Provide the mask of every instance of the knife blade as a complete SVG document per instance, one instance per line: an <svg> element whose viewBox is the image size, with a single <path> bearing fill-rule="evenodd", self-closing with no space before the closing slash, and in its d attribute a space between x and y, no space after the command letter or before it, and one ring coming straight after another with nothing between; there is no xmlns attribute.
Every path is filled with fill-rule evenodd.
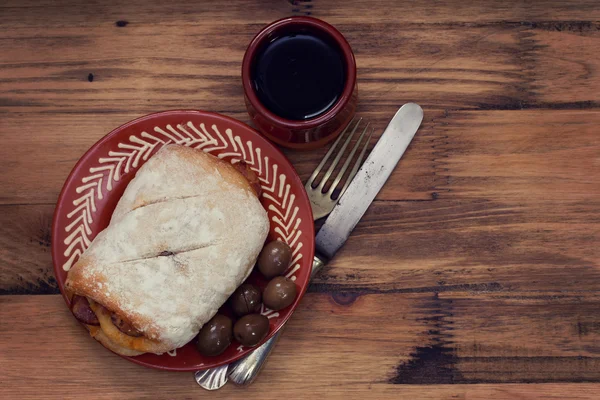
<svg viewBox="0 0 600 400"><path fill-rule="evenodd" d="M317 253L327 260L332 259L336 252L341 248L376 196L385 183L409 145L417 131L423 119L423 109L415 103L407 103L400 108L392 119L379 140L337 204L316 236L316 247Z"/></svg>
<svg viewBox="0 0 600 400"><path fill-rule="evenodd" d="M316 240L316 249L318 254L314 256L311 278L315 276L318 272L335 254L343 245L356 225L364 214L373 200L385 183L407 148L418 129L423 119L423 110L417 104L407 103L398 110L367 159L318 233ZM279 330L273 337L247 356L229 365L228 375L230 380L237 385L244 386L252 383L260 371L283 330Z"/></svg>

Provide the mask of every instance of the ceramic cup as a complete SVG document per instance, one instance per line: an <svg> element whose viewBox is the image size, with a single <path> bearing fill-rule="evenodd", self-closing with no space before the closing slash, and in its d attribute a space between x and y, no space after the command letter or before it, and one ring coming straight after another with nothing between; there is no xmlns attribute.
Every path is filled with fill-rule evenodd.
<svg viewBox="0 0 600 400"><path fill-rule="evenodd" d="M274 22L262 29L250 43L243 58L242 71L242 79L247 110L254 124L262 134L272 141L282 146L297 149L313 149L324 145L336 138L353 117L356 109L357 101L356 66L354 56L349 44L341 33L328 23L312 17L289 17ZM278 37L295 33L306 33L319 36L338 46L345 65L345 81L342 93L336 102L328 109L314 118L302 120L292 120L280 117L272 112L263 105L256 94L252 77L254 63L257 57L267 44Z"/></svg>

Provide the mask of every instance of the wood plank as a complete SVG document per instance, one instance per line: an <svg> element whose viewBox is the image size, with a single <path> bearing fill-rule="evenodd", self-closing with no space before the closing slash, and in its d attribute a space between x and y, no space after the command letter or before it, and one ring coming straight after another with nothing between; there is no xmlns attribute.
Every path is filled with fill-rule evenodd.
<svg viewBox="0 0 600 400"><path fill-rule="evenodd" d="M240 23L234 33L224 34L214 26L204 24L183 29L177 26L163 26L164 33L157 37L154 26L131 27L125 35L119 28L104 26L86 30L84 36L78 28L61 28L42 42L35 36L36 28L12 30L0 43L0 47L10 62L3 65L2 85L6 96L3 106L16 111L92 112L100 109L104 112L121 112L126 101L126 109L144 112L168 108L202 108L209 104L217 111L228 112L243 111L242 93L239 81L239 69L245 46L259 27ZM534 106L539 102L598 101L594 94L571 89L573 81L595 87L600 83L595 71L600 61L593 50L600 37L599 24L570 27L562 25L518 24L471 26L436 25L422 29L413 25L370 23L359 24L341 23L337 27L346 34L356 52L362 100L372 108L383 109L413 99L427 106L458 108ZM101 54L91 59L87 56L92 47ZM158 57L155 51L157 46L166 48ZM548 87L547 82L555 82L559 84ZM565 31L548 31L554 27ZM94 82L87 81L91 72ZM57 58L56 47L62 50Z"/></svg>
<svg viewBox="0 0 600 400"><path fill-rule="evenodd" d="M491 0L486 0L474 2L463 2L459 0L454 0L437 3L424 0L411 2L411 7L406 7L391 0L355 0L345 1L344 5L347 9L337 6L335 2L314 0L311 9L312 14L320 17L340 19L355 21L363 21L369 19L388 22L417 23L486 23L516 21L597 21L600 17L600 11L594 1L565 2L550 0L532 3L526 3L516 0L505 1L501 3Z"/></svg>
<svg viewBox="0 0 600 400"><path fill-rule="evenodd" d="M411 1L411 7L406 7L392 0L345 0L343 8L336 2L320 0L300 0L294 1L264 0L250 2L232 1L225 3L215 0L196 2L185 2L153 1L151 6L142 0L90 3L83 4L77 1L29 0L6 0L0 6L3 10L0 23L9 22L19 27L36 24L52 27L66 25L65 17L69 18L69 26L87 26L124 20L131 25L139 23L157 23L157 15L161 16L160 20L170 24L198 24L204 21L219 20L271 21L283 14L311 15L321 18L356 21L372 19L385 22L420 23L446 23L450 22L479 23L505 21L594 21L600 19L600 12L594 0L580 0L576 2L567 2L556 0L547 0L530 3L512 0L499 3L493 0L482 0L474 3L452 0L438 3L422 0ZM22 12L25 7L28 13Z"/></svg>
<svg viewBox="0 0 600 400"><path fill-rule="evenodd" d="M560 103L579 102L583 106L588 102L600 103L600 53L596 50L600 45L600 21L595 23L579 24L572 24L567 23L551 25L539 24L528 39L538 50L532 55L530 76L531 80L531 87L538 102L551 103Z"/></svg>
<svg viewBox="0 0 600 400"><path fill-rule="evenodd" d="M37 36L38 27L14 29L0 37L0 50L8 60L0 70L0 92L3 98L2 110L16 112L119 112L123 110L145 112L176 108L206 108L222 112L244 111L243 94L239 74L245 48L261 26L240 21L224 33L219 22L214 21L188 26L160 25L161 34L157 36L155 24L120 28L108 25L87 28L83 33L79 27L49 28L43 40ZM474 108L483 104L496 107L528 100L527 78L522 56L534 50L529 43L522 43L523 31L529 28L518 25L489 25L475 26L433 25L423 29L413 25L365 23L337 23L338 28L346 35L356 54L360 101L371 109L390 114L400 105L412 99L429 108L451 107Z"/></svg>
<svg viewBox="0 0 600 400"><path fill-rule="evenodd" d="M271 394L297 392L326 395L335 399L350 393L377 398L392 398L401 394L424 395L429 389L440 395L490 394L503 399L502 387L511 395L526 388L518 385L500 386L460 385L477 382L535 382L548 380L600 382L600 360L597 344L600 337L600 322L591 310L598 307L599 297L587 305L572 301L532 302L526 306L491 298L488 294L463 292L451 295L407 294L364 295L351 298L325 294L308 294L286 330L275 352L256 383L244 391L234 390L230 387L216 393L216 398L244 396L248 398L263 396L268 386ZM190 374L157 372L134 365L105 350L91 339L70 315L60 296L0 296L0 332L3 338L0 342L3 375L15 384L0 386L4 397L31 396L48 387L55 396L72 397L81 389L75 382L94 382L94 397L107 398L135 393L136 398L147 398L165 391L171 398L200 393ZM591 396L593 386L581 386L572 395ZM63 378L48 375L47 371L59 368ZM547 393L541 384L536 392L542 399ZM437 384L454 383L451 387ZM40 336L39 332L53 332Z"/></svg>
<svg viewBox="0 0 600 400"><path fill-rule="evenodd" d="M417 348L415 361L399 366L395 382L410 383L430 367L442 372L449 370L444 376L449 382L459 383L524 382L549 382L564 381L597 382L599 378L600 364L598 340L600 336L600 319L594 310L599 309L600 291L594 294L578 296L561 295L556 297L527 293L481 293L469 294L441 293L430 300L424 311L429 315L433 312L437 315L424 318L430 323L429 338L430 344L423 348ZM418 365L422 358L430 365Z"/></svg>
<svg viewBox="0 0 600 400"><path fill-rule="evenodd" d="M598 202L565 204L556 209L552 203L547 208L536 204L508 205L491 201L458 201L446 199L438 199L432 202L378 202L373 204L340 253L315 281L312 291L362 290L380 292L396 291L413 292L454 291L463 289L532 292L550 296L565 292L585 298L586 294L600 289L600 251L594 244L600 241ZM40 293L57 290L52 278L52 269L47 240L50 227L51 206L5 206L2 221L3 248L0 253L4 267L0 273L0 289L7 293ZM25 261L14 254L22 254Z"/></svg>
<svg viewBox="0 0 600 400"><path fill-rule="evenodd" d="M444 192L448 181L456 185L452 192L467 196L477 196L471 191L497 189L494 195L506 200L511 194L518 199L525 190L533 190L541 202L561 195L572 196L574 190L586 199L586 193L596 193L598 174L591 174L588 180L587 170L597 171L593 156L598 150L597 137L594 133L600 118L596 111L559 110L546 115L541 109L517 113L499 112L471 113L449 112L444 113L427 110L426 121L396 172L378 198L384 200L425 200ZM91 144L115 127L139 115L133 113L112 115L62 114L50 118L44 114L15 114L4 117L0 122L5 144L0 151L4 173L0 178L0 202L5 204L24 203L54 203L66 176L77 160ZM314 152L286 152L302 178L306 179L327 149L321 149ZM365 111L361 113L380 131L385 127L390 115ZM454 176L447 173L447 156L461 151L477 155L458 159ZM464 177L475 174L470 162L487 163L477 176ZM248 123L248 117L244 112L230 114ZM535 140L543 140L546 150L534 148L539 145ZM504 178L486 175L497 170ZM501 159L491 152L505 151ZM557 184L564 185L562 191L555 190ZM480 185L480 181L491 182L495 184ZM559 159L547 157L548 151ZM22 132L37 132L27 136ZM473 188L460 186L469 183ZM503 134L507 128L512 134ZM44 179L38 179L42 170ZM44 152L36 153L40 147Z"/></svg>
<svg viewBox="0 0 600 400"><path fill-rule="evenodd" d="M597 292L600 287L600 249L595 245L599 240L597 202L583 207L561 207L564 213L531 206L510 207L488 202L454 203L437 200L432 202L392 203L377 204L372 207L353 233L345 246L315 282L316 290L330 291L358 289L374 291L395 291L456 290L465 285L473 285L474 290L496 290L549 293L572 292L585 297L586 293Z"/></svg>
<svg viewBox="0 0 600 400"><path fill-rule="evenodd" d="M4 172L0 176L0 204L42 204L55 203L66 178L78 160L92 144L116 127L141 115L133 113L113 114L62 114L49 116L43 113L37 114L9 114L0 118L0 132L2 132L4 145L0 149L0 166ZM379 196L383 199L430 199L437 182L434 173L434 149L431 145L434 138L431 129L434 112L430 113L420 132L385 189ZM328 149L324 148L316 151L306 152L285 151L303 181L307 179ZM393 114L372 113L360 113L378 129L377 137L385 127ZM248 123L248 114L241 113L226 113Z"/></svg>
<svg viewBox="0 0 600 400"><path fill-rule="evenodd" d="M528 110L515 112L501 111L479 112L452 112L434 128L444 139L440 146L444 156L438 167L444 170L447 177L446 184L440 191L440 196L465 199L493 199L507 205L526 204L541 205L549 210L558 211L568 204L595 204L600 194L600 137L597 133L600 122L600 112L571 110L547 112L540 110Z"/></svg>

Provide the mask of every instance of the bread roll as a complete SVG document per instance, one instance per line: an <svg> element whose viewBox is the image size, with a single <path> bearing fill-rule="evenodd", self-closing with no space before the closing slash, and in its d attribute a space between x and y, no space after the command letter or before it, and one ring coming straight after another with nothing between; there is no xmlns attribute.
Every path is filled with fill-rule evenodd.
<svg viewBox="0 0 600 400"><path fill-rule="evenodd" d="M145 163L127 187L112 216L109 226L97 236L75 265L70 269L65 286L67 294L87 297L100 323L100 327L90 328L92 335L110 349L120 354L131 355L149 352L158 354L181 347L192 339L250 273L268 234L269 222L267 215L249 181L228 163L198 150L176 145L167 145ZM117 329L110 319L111 313L115 313L139 332L141 337L129 336Z"/></svg>

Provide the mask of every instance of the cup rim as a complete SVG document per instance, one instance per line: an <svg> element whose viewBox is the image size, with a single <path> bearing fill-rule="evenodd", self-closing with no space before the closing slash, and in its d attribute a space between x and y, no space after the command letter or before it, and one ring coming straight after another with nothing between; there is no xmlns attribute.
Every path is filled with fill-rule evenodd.
<svg viewBox="0 0 600 400"><path fill-rule="evenodd" d="M280 127L291 129L309 129L317 127L335 118L338 113L343 110L351 99L356 83L356 67L354 55L349 44L343 35L333 26L317 18L300 16L293 16L280 19L266 26L257 33L248 46L242 62L242 81L245 95L258 114L265 116L274 124ZM259 99L252 84L251 71L253 61L262 43L274 32L284 27L293 25L306 26L319 30L330 36L340 48L346 65L346 79L342 93L334 105L325 112L313 118L305 120L290 120L277 115L265 107Z"/></svg>

